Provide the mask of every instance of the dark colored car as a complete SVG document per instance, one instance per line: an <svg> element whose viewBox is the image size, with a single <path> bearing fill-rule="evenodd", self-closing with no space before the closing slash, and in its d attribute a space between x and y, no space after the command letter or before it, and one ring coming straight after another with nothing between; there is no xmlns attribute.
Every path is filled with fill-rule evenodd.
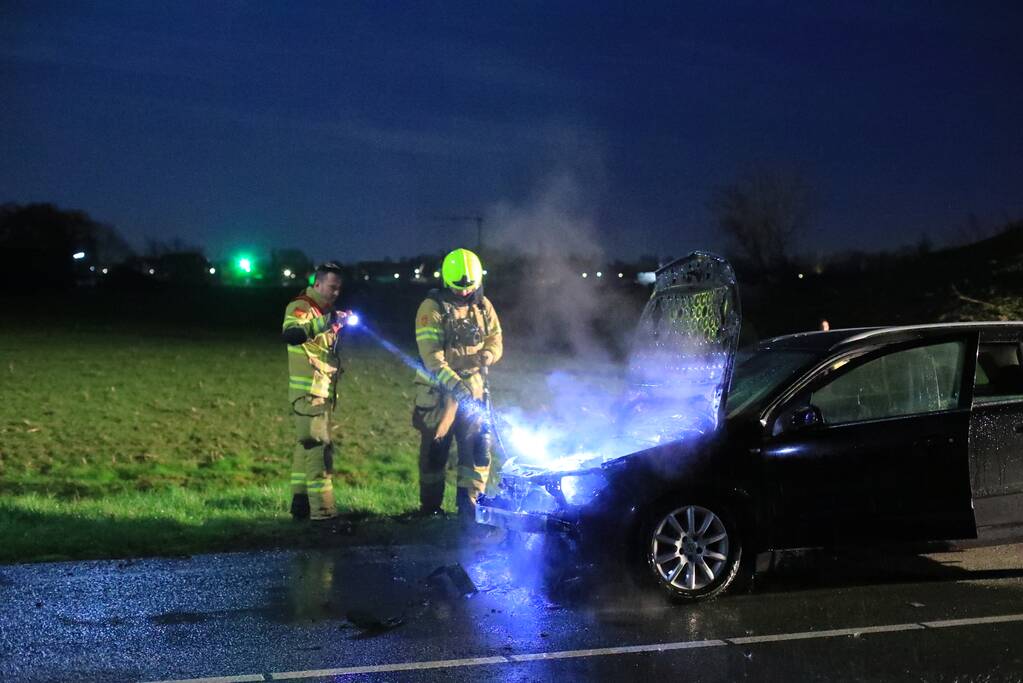
<svg viewBox="0 0 1023 683"><path fill-rule="evenodd" d="M634 453L600 458L568 471L513 463L496 494L480 500L477 521L525 532L562 534L594 546L614 549L644 567L645 576L677 598L695 600L721 594L759 552L793 548L967 539L1001 542L1020 538L1023 522L1023 322L961 323L803 333L767 340L737 358L738 302L730 266L708 254L695 254L662 270L643 319L658 318L653 371L644 373L643 361L636 363L640 398L625 402L626 424L652 393L661 399L687 382L709 388L700 395L686 397L689 415L676 404L654 416L654 421L676 422L671 439L662 434ZM685 321L685 310L695 310L693 296L711 305L713 323ZM666 340L675 338L678 353L665 355ZM695 347L702 355L702 364L693 364ZM677 369L704 373L688 377Z"/></svg>

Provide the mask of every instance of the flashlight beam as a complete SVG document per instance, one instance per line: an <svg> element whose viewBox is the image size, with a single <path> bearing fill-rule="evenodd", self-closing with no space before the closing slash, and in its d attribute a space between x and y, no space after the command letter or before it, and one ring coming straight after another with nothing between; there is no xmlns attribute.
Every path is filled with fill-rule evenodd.
<svg viewBox="0 0 1023 683"><path fill-rule="evenodd" d="M359 328L366 333L383 348L388 351L408 367L418 373L425 374L436 383L441 384L434 374L424 368L422 364L404 352L391 342L365 324L361 324ZM474 418L479 417L489 422L492 428L496 425L492 409L488 410L474 401L460 401L459 410L464 410L467 417ZM497 439L503 452L504 446L497 434Z"/></svg>

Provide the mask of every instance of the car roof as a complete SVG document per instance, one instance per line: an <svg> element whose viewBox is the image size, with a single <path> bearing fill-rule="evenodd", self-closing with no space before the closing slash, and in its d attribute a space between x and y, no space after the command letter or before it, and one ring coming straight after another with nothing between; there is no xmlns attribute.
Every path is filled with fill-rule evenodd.
<svg viewBox="0 0 1023 683"><path fill-rule="evenodd" d="M936 336L960 330L986 330L1012 332L1023 332L1023 321L993 321L991 322L963 322L881 327L866 327L819 331L804 332L781 336L761 341L756 348L760 350L801 350L823 352L863 342L887 343Z"/></svg>

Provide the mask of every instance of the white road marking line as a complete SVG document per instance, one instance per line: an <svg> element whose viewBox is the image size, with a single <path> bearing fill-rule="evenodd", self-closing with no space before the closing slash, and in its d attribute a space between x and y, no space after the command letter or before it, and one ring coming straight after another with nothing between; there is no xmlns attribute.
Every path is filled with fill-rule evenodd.
<svg viewBox="0 0 1023 683"><path fill-rule="evenodd" d="M271 674L272 680L283 680L372 673L376 673L460 667L508 663L510 659L501 656L475 658L402 663L351 667L317 670L276 673Z"/></svg>
<svg viewBox="0 0 1023 683"><path fill-rule="evenodd" d="M838 637L870 633L882 633L924 629L924 626L918 623L910 623L858 628L853 628L768 635L731 638L727 639L730 643L739 644L748 644L776 642L809 639Z"/></svg>
<svg viewBox="0 0 1023 683"><path fill-rule="evenodd" d="M739 645L841 637L869 634L902 632L932 628L948 628L1023 621L1023 613L984 617L968 618L826 630L738 637L732 638L674 642L525 654L359 666L314 670L270 673L271 680L290 680L322 677L437 669L614 655L645 653ZM185 679L170 681L156 681L151 683L239 683L260 682L266 680L262 675L242 675L228 677Z"/></svg>
<svg viewBox="0 0 1023 683"><path fill-rule="evenodd" d="M272 680L280 680L375 673L461 667L584 657L621 654L641 653L720 646L728 644L721 640L708 640L633 646L628 646L514 655L391 664L289 672L271 674Z"/></svg>
<svg viewBox="0 0 1023 683"><path fill-rule="evenodd" d="M157 683L262 683L266 680L262 674L249 674L245 675L201 678L166 680Z"/></svg>
<svg viewBox="0 0 1023 683"><path fill-rule="evenodd" d="M668 651L675 650L722 646L728 644L722 640L706 640L702 641L694 641L633 646L627 646L565 651L517 655L508 655L508 659L514 662L524 662L598 656Z"/></svg>
<svg viewBox="0 0 1023 683"><path fill-rule="evenodd" d="M1023 621L1023 614L1010 614L997 616L948 620L921 622L923 626L930 628L942 628L962 626L1012 622L1015 621Z"/></svg>

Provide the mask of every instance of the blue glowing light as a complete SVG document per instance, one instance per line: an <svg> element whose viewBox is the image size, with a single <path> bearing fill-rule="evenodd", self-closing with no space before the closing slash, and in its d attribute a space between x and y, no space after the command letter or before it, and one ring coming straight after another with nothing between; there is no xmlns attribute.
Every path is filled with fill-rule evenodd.
<svg viewBox="0 0 1023 683"><path fill-rule="evenodd" d="M363 325L361 329L365 332L382 347L393 355L410 368L414 370L421 370L422 366L413 358L399 349L396 345L378 334L368 326Z"/></svg>
<svg viewBox="0 0 1023 683"><path fill-rule="evenodd" d="M383 348L389 352L408 367L421 375L426 375L437 381L435 377L424 369L421 363L409 355L400 350L397 346L366 325L362 325L360 329ZM481 418L486 420L489 416L483 406L473 400L460 405L460 410L470 419ZM359 324L357 316L355 324Z"/></svg>
<svg viewBox="0 0 1023 683"><path fill-rule="evenodd" d="M531 460L543 462L549 461L548 446L552 436L540 429L533 429L517 424L512 424L510 431L510 440L515 451L529 455Z"/></svg>
<svg viewBox="0 0 1023 683"><path fill-rule="evenodd" d="M353 312L348 315L345 321L346 326L352 327L356 327L360 324L361 320L360 316L356 313Z"/></svg>
<svg viewBox="0 0 1023 683"><path fill-rule="evenodd" d="M592 500L606 485L607 481L603 475L597 472L593 472L575 475L566 475L561 478L561 490L567 504L575 506L584 505Z"/></svg>

